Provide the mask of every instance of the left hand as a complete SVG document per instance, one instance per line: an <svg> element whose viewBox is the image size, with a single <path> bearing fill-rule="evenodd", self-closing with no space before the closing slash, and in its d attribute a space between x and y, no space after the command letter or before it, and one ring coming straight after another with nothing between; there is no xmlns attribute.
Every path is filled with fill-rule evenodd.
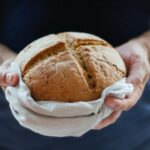
<svg viewBox="0 0 150 150"><path fill-rule="evenodd" d="M139 40L132 40L116 48L119 53L124 61L127 68L128 74L127 79L127 83L132 83L134 87L134 89L133 93L129 96L123 99L124 100L119 100L118 98L112 97L107 97L105 100L105 104L109 107L113 109L113 113L108 117L101 121L95 128L96 129L101 129L113 123L118 119L122 112L128 110L134 106L140 98L143 92L145 86L149 78L150 72L150 66L148 60L148 56L146 48Z"/></svg>

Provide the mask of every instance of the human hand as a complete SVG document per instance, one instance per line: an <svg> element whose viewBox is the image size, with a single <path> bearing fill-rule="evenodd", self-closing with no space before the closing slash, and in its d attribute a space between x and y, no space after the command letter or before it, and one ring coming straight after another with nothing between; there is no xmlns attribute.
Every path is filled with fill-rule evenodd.
<svg viewBox="0 0 150 150"><path fill-rule="evenodd" d="M148 56L146 47L144 46L140 40L132 40L116 48L118 52L119 52L125 63L127 68L127 83L132 83L134 87L134 91L133 92L130 96L126 97L122 100L117 99L119 98L111 97L107 97L105 100L105 104L109 107L113 109L113 113L105 119L100 122L95 128L96 129L101 129L113 123L118 119L122 112L123 111L129 110L131 108L135 105L141 96L143 92L145 86L149 78L150 72L150 66L148 60Z"/></svg>
<svg viewBox="0 0 150 150"><path fill-rule="evenodd" d="M8 68L9 68L12 61L13 60L7 60L3 62L0 66L0 87L6 88L8 86L14 86L18 84L19 79L17 74L12 72L8 72Z"/></svg>

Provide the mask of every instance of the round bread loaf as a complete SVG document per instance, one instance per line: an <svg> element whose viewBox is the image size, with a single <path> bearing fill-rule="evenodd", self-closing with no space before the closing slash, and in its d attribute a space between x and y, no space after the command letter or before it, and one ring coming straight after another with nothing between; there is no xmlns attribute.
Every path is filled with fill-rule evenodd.
<svg viewBox="0 0 150 150"><path fill-rule="evenodd" d="M100 97L102 91L107 87L126 76L126 69L124 63L122 59L116 50L108 43L102 39L94 35L89 34L85 33L69 32L63 32L65 33L53 34L49 35L41 38L35 41L30 44L17 55L16 61L20 67L22 72L22 76L24 81L31 91L31 96L37 101L43 100L48 101L52 100L59 101L68 102L87 101L94 100Z"/></svg>

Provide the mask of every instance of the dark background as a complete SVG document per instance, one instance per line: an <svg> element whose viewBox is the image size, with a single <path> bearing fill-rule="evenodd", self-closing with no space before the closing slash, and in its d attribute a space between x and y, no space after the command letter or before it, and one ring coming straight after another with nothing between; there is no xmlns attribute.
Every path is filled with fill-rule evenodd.
<svg viewBox="0 0 150 150"><path fill-rule="evenodd" d="M92 1L84 0L12 0L14 1L6 0L1 0L0 11L1 9L0 26L0 41L7 45L14 50L19 51L29 43L34 40L42 36L52 33L56 33L64 31L76 31L87 32L95 34L109 41L115 46L121 44L149 29L150 9L150 4L149 0L90 0Z"/></svg>

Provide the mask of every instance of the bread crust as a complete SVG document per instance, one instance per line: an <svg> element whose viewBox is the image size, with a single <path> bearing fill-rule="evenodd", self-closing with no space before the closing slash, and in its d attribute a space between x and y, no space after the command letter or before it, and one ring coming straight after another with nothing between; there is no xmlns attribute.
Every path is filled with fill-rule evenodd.
<svg viewBox="0 0 150 150"><path fill-rule="evenodd" d="M34 99L38 101L42 100L49 101L51 100L67 102L88 101L97 99L100 96L103 89L126 76L126 68L124 63L122 59L116 50L108 43L104 40L94 35L89 34L85 33L69 32L63 32L65 33L54 34L43 37L35 41L30 44L24 49L19 53L15 61L19 64L22 72L22 76L24 81L31 91L31 94Z"/></svg>

